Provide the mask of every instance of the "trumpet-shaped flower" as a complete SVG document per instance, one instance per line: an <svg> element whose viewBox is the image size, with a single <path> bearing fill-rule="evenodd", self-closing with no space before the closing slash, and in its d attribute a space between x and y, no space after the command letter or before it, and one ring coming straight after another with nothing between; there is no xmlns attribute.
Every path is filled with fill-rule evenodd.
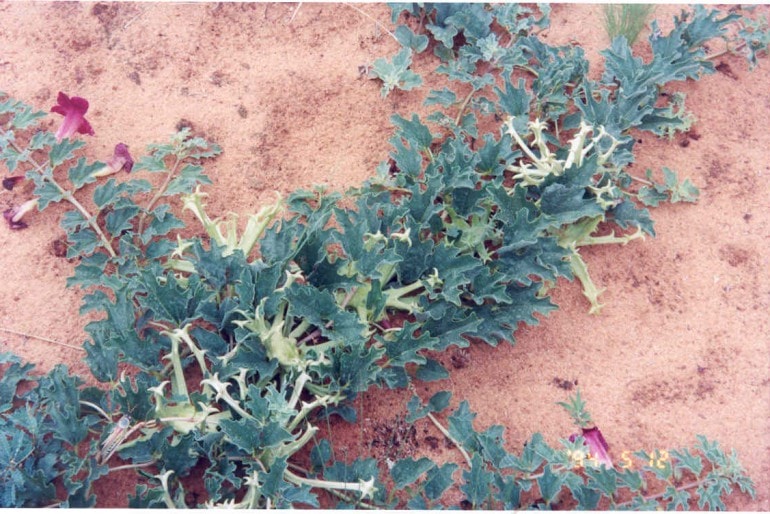
<svg viewBox="0 0 770 514"><path fill-rule="evenodd" d="M2 184L3 188L10 191L17 185L25 179L25 177L21 175L16 175L18 176L13 176L7 177L2 180Z"/></svg>
<svg viewBox="0 0 770 514"><path fill-rule="evenodd" d="M3 215L11 230L18 230L26 228L27 224L22 221L23 216L30 211L36 208L38 204L38 200L36 198L27 201L19 206L13 207L4 211Z"/></svg>
<svg viewBox="0 0 770 514"><path fill-rule="evenodd" d="M608 453L609 447L598 427L593 427L591 428L581 428L582 434L586 444L588 446L591 459L598 463L598 465L604 465L609 468L613 468L612 461ZM578 435L574 434L570 437L571 442L575 440Z"/></svg>
<svg viewBox="0 0 770 514"><path fill-rule="evenodd" d="M57 113L64 116L64 121L55 134L57 141L70 137L76 133L94 135L94 131L90 124L85 118L85 114L89 107L88 101L80 97L71 97L60 91L57 98L57 104L51 108L51 112Z"/></svg>
<svg viewBox="0 0 770 514"><path fill-rule="evenodd" d="M134 164L134 160L130 154L128 146L123 143L118 143L114 150L113 156L109 159L104 167L93 173L93 177L97 178L111 175L123 170L127 173L131 172Z"/></svg>

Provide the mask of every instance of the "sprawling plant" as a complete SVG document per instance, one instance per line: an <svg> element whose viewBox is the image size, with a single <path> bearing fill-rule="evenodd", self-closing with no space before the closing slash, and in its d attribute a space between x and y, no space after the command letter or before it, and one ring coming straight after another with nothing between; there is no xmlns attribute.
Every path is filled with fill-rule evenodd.
<svg viewBox="0 0 770 514"><path fill-rule="evenodd" d="M86 289L82 310L103 315L87 325L86 359L95 377L111 387L80 392L75 381L66 382L70 420L80 431L64 450L81 452L89 470L81 485L66 488L73 506L87 501L90 482L119 457L144 477L129 505L186 507L185 483L202 476L205 506L266 507L317 506L322 489L346 506L441 508L448 489L457 488L471 507L510 509L572 505L582 508L676 506L723 507L721 498L735 485L753 495L753 486L736 461L702 436L694 449L635 455L637 466L614 464L579 395L564 404L582 431L553 448L536 434L518 456L505 449L502 426L477 433L466 401L440 422L450 398L442 391L424 403L416 395L407 407L409 422L426 417L455 445L465 463L435 463L426 458L383 463L370 459L336 461L329 440L317 440L319 423L333 415L355 422L354 398L373 386L399 388L449 376L434 355L452 346L509 341L519 323L533 324L554 308L548 297L558 278L580 279L592 313L602 306L579 249L587 245L625 243L654 232L648 207L664 201L695 201L698 189L666 168L663 183L632 176L625 169L634 159L634 129L663 136L690 126L680 96L661 105L661 91L670 81L695 79L714 70L702 44L725 33L725 26L739 19L700 8L677 19L671 34L652 33L652 61L635 58L623 37L604 53L608 65L599 83L586 80L588 65L579 47L550 47L537 38L536 31L548 25L547 13L518 6L448 5L394 8L394 22L404 10L419 19L422 35L403 25L394 32L405 48L391 61L377 61L372 76L383 80L383 94L421 84L409 67L413 56L432 46L448 86L430 92L425 103L440 108L425 120L395 116L391 156L364 185L346 192L297 191L250 216L240 233L236 217L213 219L206 208L202 162L218 154L220 148L183 130L136 161L120 143L107 163L89 163L77 154L85 143L71 137L95 132L85 118L88 101L61 93L53 111L66 117L56 135L35 128L35 121L46 114L2 96L0 154L12 174L34 182L33 198L4 213L10 229L24 229L29 212L65 200L74 207L61 220L68 237L68 256L81 258L67 285ZM184 225L173 213L176 199L199 220L203 235L184 237L175 232ZM17 456L16 430L26 430L12 407L2 407L14 426L0 442L1 452ZM46 478L73 482L72 457L62 457L63 467L46 469ZM49 402L24 396L34 415L56 418ZM16 493L7 504L28 505L32 497ZM29 474L49 463L27 459ZM84 205L75 196L88 188L93 198ZM153 182L139 177L140 172L163 175ZM299 456L309 456L310 466L301 467ZM85 443L89 429L97 438Z"/></svg>

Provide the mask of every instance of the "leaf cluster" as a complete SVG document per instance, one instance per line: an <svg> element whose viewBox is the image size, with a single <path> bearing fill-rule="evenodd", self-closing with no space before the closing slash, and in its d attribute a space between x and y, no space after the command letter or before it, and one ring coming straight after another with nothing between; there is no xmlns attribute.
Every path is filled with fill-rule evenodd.
<svg viewBox="0 0 770 514"><path fill-rule="evenodd" d="M574 459L583 441L563 442L565 450L553 450L536 434L518 456L506 451L501 426L476 433L468 404L462 401L442 430L466 457L466 469L425 459L396 461L385 476L375 460L337 461L328 441L315 441L319 423L334 415L355 422L354 398L373 387L401 388L449 376L435 355L452 346L509 341L519 324L535 324L555 307L548 297L558 278L579 279L595 313L602 306L579 249L590 244L626 243L654 231L647 205L696 199L697 189L665 168L663 185L646 180L642 189L624 168L633 161L634 129L667 135L692 123L679 104L658 105L665 84L713 72L702 45L721 34L734 18L696 7L693 17L681 16L670 34L651 37L653 60L644 64L619 37L605 53L607 68L599 83L585 80L588 64L580 47L546 45L535 34L548 25L547 11L513 5L411 4L393 8L395 18L404 10L420 18L425 35L404 27L395 31L405 48L391 60L376 63L373 71L383 82L383 96L395 88L417 87L420 79L409 70L412 54L432 47L449 86L429 93L425 104L439 107L427 118L394 116L390 157L363 186L343 193L299 190L250 216L240 232L237 218L212 218L206 210L203 162L219 153L219 147L182 131L165 144L151 145L135 168L160 177L97 180L101 163L89 163L78 153L84 143L30 130L38 114L19 102L3 99L0 110L9 120L0 134L1 155L11 171L23 166L42 208L65 200L74 207L61 220L68 237L68 256L80 260L67 284L87 290L81 310L101 316L87 325L86 361L95 377L111 386L105 391L87 390L89 407L110 422L78 417L77 384L71 381L56 406L41 396L27 402L43 415L71 419L69 445L81 444L89 427L100 433L99 465L90 459L89 477L102 472L112 453L139 469L144 479L129 502L132 507L188 507L184 481L202 472L205 506L274 507L318 506L317 490L331 491L344 505L400 507L397 492L406 491L410 508L440 507L445 492L461 477L459 489L473 508L554 507L567 496L583 508L596 508L604 498L613 507L687 503L691 489L682 489L682 473L709 473L695 493L702 505L716 506L733 484L754 491L735 460L704 439L698 449L709 464L684 451L677 453L670 476L648 469L672 488L668 496L651 497L641 475L604 468L576 469ZM435 418L449 406L449 393L440 393L424 405L416 397L409 405L409 419ZM178 198L202 225L202 235L172 238L182 226L170 202ZM591 420L579 398L566 406L580 424ZM295 454L312 445L310 470L297 466ZM26 455L26 448L8 438L8 459ZM65 482L79 472L64 456ZM74 196L88 189L92 200L84 206ZM117 414L127 417L128 427L111 423ZM98 455L92 440L88 455Z"/></svg>
<svg viewBox="0 0 770 514"><path fill-rule="evenodd" d="M515 510L534 509L561 509L592 510L689 509L693 507L721 510L725 508L722 497L736 488L753 496L755 492L752 481L744 474L733 453L729 456L720 449L719 444L699 435L693 449L679 449L666 452L666 459L640 451L635 453L638 465L609 467L592 464L588 461L582 436L574 441L562 439L558 448L548 445L540 434L534 434L518 453L510 453L506 448L503 426L494 425L480 433L474 427L474 415L466 401L446 416L448 427L441 429L457 447L465 450L466 463L462 467L452 463L438 465L425 458L417 460L407 458L394 462L389 472L396 489L409 489L407 508L423 509L440 507L438 500L460 477L458 488L465 498L460 504L473 509ZM410 421L446 411L452 395L445 391L437 393L424 405L415 395L409 403ZM433 416L432 421L441 428L440 423Z"/></svg>
<svg viewBox="0 0 770 514"><path fill-rule="evenodd" d="M107 472L106 468L97 464L94 457L94 445L88 442L89 428L97 424L98 419L81 411L80 400L83 396L81 380L69 374L66 367L60 365L41 377L32 373L32 365L24 363L13 354L1 353L0 358L0 462L0 508L53 506L85 508L94 506L96 499L91 490L92 482Z"/></svg>

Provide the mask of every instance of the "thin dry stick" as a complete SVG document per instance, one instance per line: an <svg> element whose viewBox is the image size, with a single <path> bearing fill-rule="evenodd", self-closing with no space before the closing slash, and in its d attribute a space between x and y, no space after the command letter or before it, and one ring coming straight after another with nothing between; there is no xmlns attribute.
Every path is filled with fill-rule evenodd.
<svg viewBox="0 0 770 514"><path fill-rule="evenodd" d="M288 23L289 24L291 24L296 16L302 5L302 2L299 2L290 19Z"/></svg>
<svg viewBox="0 0 770 514"><path fill-rule="evenodd" d="M131 24L140 17L153 7L152 3L148 7L141 9L139 13L138 13L126 22L123 26L124 31L130 24Z"/></svg>
<svg viewBox="0 0 770 514"><path fill-rule="evenodd" d="M147 462L136 464L129 464L121 465L114 467L110 467L109 470L110 473L116 471L130 469L136 469L153 465L157 463L156 459Z"/></svg>
<svg viewBox="0 0 770 514"><path fill-rule="evenodd" d="M726 46L726 49L715 54L710 55L705 57L706 60L714 60L727 54L737 52L741 50L745 47L747 43L745 41L732 48L729 47L729 42Z"/></svg>
<svg viewBox="0 0 770 514"><path fill-rule="evenodd" d="M27 338L34 339L69 348L81 351L86 351L81 347L72 345L64 343L43 337L29 334L14 330L0 327L0 331L7 333L16 335Z"/></svg>
<svg viewBox="0 0 770 514"><path fill-rule="evenodd" d="M349 3L344 4L352 8L371 20L379 27L391 36L395 41L399 42L395 35L384 26L384 25L367 13L359 8Z"/></svg>

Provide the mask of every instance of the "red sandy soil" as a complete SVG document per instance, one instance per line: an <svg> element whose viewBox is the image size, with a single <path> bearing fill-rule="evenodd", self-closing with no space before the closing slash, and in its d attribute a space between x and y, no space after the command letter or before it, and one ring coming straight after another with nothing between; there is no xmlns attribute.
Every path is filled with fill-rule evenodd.
<svg viewBox="0 0 770 514"><path fill-rule="evenodd" d="M736 450L758 489L756 501L737 493L726 502L731 510L770 510L770 326L769 224L770 158L770 59L752 72L741 58L718 58L720 72L696 82L676 84L697 120L691 133L667 141L641 134L636 174L669 166L702 189L697 205L668 205L653 211L657 237L623 246L586 248L583 252L595 282L606 289L602 314L590 317L578 284L560 283L553 300L561 307L538 326L518 330L515 346L479 346L443 356L452 378L417 389L423 400L442 388L453 391L453 406L465 398L477 414L476 427L504 424L509 448L518 450L533 432L541 431L551 444L572 433L570 419L555 403L566 399L569 385L577 383L617 462L624 450L651 450L691 446L698 433ZM0 2L0 89L43 110L51 108L59 90L90 100L89 118L97 134L88 138L87 158L106 160L117 142L125 142L138 157L148 143L162 142L183 124L220 144L225 152L206 168L215 183L208 187L210 215L252 213L275 196L322 183L338 190L363 182L387 156L391 114L420 112L425 89L380 98L379 83L361 77L358 67L395 52L398 44L372 21L348 4L260 4L58 3ZM0 283L0 328L82 346L86 319L78 315L81 292L63 287L75 264L55 255L52 244L63 235L58 223L64 209L57 206L29 217L30 228L22 232L0 230L3 279ZM335 424L331 437L338 455L453 454L442 445L432 448L436 431L426 425L402 426L408 394L372 390L358 401L360 425ZM601 24L601 7L596 5L553 5L552 26L543 36L552 44L580 43L585 49L596 77L603 67L599 51L609 45ZM0 351L13 351L45 370L61 362L83 377L89 376L81 351L0 332ZM98 482L99 506L122 507L137 481L132 473L120 473ZM383 5L355 5L390 29L390 10ZM655 16L666 31L679 6L658 6ZM23 191L0 195L2 210L25 199ZM416 57L416 70L426 75L435 63L425 55ZM53 114L47 122L54 128L60 120Z"/></svg>

